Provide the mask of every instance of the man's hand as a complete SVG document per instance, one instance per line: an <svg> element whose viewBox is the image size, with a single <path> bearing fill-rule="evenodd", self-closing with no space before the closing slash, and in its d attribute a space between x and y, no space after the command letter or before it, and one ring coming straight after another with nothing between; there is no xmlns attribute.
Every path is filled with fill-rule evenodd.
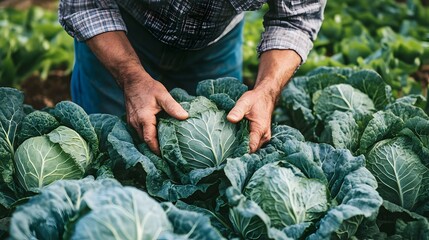
<svg viewBox="0 0 429 240"><path fill-rule="evenodd" d="M113 31L97 35L86 41L87 44L97 57L115 78L124 92L125 103L128 123L132 125L136 130L141 138L145 141L153 152L159 154L159 147L157 139L156 120L156 114L162 110L173 117L182 120L187 118L188 114L171 96L163 85L152 78L144 69L137 55L131 45L124 32L120 31Z"/></svg>
<svg viewBox="0 0 429 240"><path fill-rule="evenodd" d="M259 89L255 89L247 92L238 100L235 106L229 113L227 116L228 120L233 123L237 123L239 121L244 118L248 119L250 122L250 152L254 152L258 149L271 138L271 116L274 109L275 101L275 95L268 91L264 91Z"/></svg>
<svg viewBox="0 0 429 240"><path fill-rule="evenodd" d="M254 152L258 149L265 143L269 141L271 137L271 119L275 104L284 87L290 79L301 62L301 58L294 50L270 50L261 54L257 79L253 90L246 92L237 102L235 106L230 112L227 117L228 121L235 123L245 118L250 121L250 152Z"/></svg>
<svg viewBox="0 0 429 240"><path fill-rule="evenodd" d="M172 117L181 120L188 118L188 113L182 108L180 104L175 101L163 85L157 81L153 79L146 73L139 77L134 81L128 78L128 80L124 81L124 92L127 116L128 123L134 127L139 134L140 138L144 140L152 151L159 155L160 154L158 140L157 142L156 114L163 110Z"/></svg>

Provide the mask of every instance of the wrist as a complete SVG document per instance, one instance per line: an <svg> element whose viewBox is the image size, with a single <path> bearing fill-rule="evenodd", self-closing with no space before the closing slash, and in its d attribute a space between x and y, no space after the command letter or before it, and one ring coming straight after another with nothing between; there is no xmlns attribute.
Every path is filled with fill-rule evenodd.
<svg viewBox="0 0 429 240"><path fill-rule="evenodd" d="M265 78L265 79L258 81L255 85L253 89L254 92L259 96L267 101L271 102L274 104L278 99L282 90L281 86L277 83L279 82L274 79L269 79Z"/></svg>
<svg viewBox="0 0 429 240"><path fill-rule="evenodd" d="M126 69L122 69L119 74L117 79L118 83L123 90L132 91L138 89L140 85L146 86L146 88L150 87L153 83L154 79L146 72L142 66L138 66L134 67L131 67Z"/></svg>

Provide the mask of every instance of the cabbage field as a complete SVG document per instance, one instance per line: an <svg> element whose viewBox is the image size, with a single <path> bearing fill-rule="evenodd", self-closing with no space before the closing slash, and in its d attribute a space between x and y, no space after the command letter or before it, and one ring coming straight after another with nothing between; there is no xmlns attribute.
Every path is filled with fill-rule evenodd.
<svg viewBox="0 0 429 240"><path fill-rule="evenodd" d="M250 89L257 72L256 48L262 27L263 10L246 14L244 53L244 84L233 78L208 79L199 83L194 96L181 89L173 89L170 93L190 115L186 121L179 121L161 113L158 117L158 138L161 154L154 154L123 117L106 114L87 114L81 107L70 101L67 93L53 97L37 90L36 85L60 94L60 89L67 90L73 62L73 41L57 24L55 11L38 7L20 9L0 7L0 239L279 239L429 239L429 106L427 100L427 88L429 80L429 2L417 0L342 1L328 0L324 23L307 62L301 66L280 96L273 114L271 140L254 153L249 153L249 125L247 119L233 125L225 118L242 94Z"/></svg>

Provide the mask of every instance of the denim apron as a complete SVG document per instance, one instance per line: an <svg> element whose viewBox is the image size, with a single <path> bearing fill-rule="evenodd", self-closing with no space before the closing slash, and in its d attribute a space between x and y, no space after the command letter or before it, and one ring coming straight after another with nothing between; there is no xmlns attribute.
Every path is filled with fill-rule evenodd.
<svg viewBox="0 0 429 240"><path fill-rule="evenodd" d="M154 79L160 81L169 90L178 87L186 90L191 94L195 94L196 84L202 80L230 76L242 80L242 38L243 20L227 34L216 42L201 50L184 50L162 43L156 39L142 26L123 10L121 13L128 30L127 36L145 69ZM72 101L82 106L87 113L107 113L120 116L125 114L125 109L123 93L112 76L101 63L84 42L75 41L75 62L71 82L71 91Z"/></svg>

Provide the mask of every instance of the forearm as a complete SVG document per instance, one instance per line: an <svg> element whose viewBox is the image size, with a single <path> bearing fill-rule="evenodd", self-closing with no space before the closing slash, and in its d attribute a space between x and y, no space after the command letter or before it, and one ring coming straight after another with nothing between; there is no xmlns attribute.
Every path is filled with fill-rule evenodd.
<svg viewBox="0 0 429 240"><path fill-rule="evenodd" d="M149 79L144 75L148 75L141 64L137 55L123 31L115 31L111 32L108 32L97 35L87 40L86 42L88 46L97 57L116 79L121 88L123 88L130 83L131 79ZM141 75L141 78L134 76L130 75Z"/></svg>
<svg viewBox="0 0 429 240"><path fill-rule="evenodd" d="M263 91L267 92L276 100L285 86L301 63L301 58L295 51L291 50L270 50L261 54L260 61L257 78L255 84L254 89Z"/></svg>
<svg viewBox="0 0 429 240"><path fill-rule="evenodd" d="M160 83L152 78L144 69L135 51L123 31L116 31L112 32L108 32L97 35L91 38L86 42L89 47L97 57L112 74L117 79L118 83L123 89L127 119L127 121L137 132L142 140L143 139L154 152L159 154L159 147L157 139L156 121L156 114L163 110L171 116L182 120L188 118L188 113L171 96L165 87Z"/></svg>

